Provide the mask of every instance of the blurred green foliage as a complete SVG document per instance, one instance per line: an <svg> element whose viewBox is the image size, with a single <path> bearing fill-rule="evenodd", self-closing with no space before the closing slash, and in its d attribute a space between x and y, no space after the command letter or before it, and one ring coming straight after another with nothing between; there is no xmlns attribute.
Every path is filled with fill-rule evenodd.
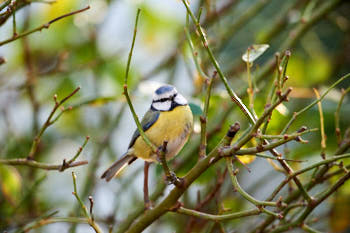
<svg viewBox="0 0 350 233"><path fill-rule="evenodd" d="M183 30L186 18L185 9L180 1L108 1L58 0L52 4L34 1L16 12L17 29L19 33L43 24L54 18L91 4L91 10L60 20L46 29L0 47L0 55L8 61L0 66L0 159L24 158L28 155L33 140L39 129L34 129L35 121L41 127L54 105L53 95L57 94L59 100L71 93L77 86L81 86L81 91L67 102L64 107L74 106L72 110L65 112L59 120L44 133L36 159L41 162L58 164L74 155L86 135L91 135L91 140L81 156L89 161L89 165L74 168L78 177L81 197L86 204L90 195L95 196L95 217L101 222L105 231L110 224L115 226L142 205L142 172L132 173L136 170L142 170L140 162L116 180L107 185L99 179L102 171L126 150L129 139L135 127L122 95L126 62L131 41L132 25L137 7L142 9L139 32L129 80L133 101L140 117L149 106L152 92L157 83L172 83L189 99L197 127L202 110L205 91L204 84L193 63L191 53L187 46ZM259 116L263 112L275 72L270 73L257 81L260 73L276 52L285 53L279 48L290 37L293 30L323 5L328 0L311 1L305 0L283 1L276 0L264 1L255 0L241 1L222 9L229 1L189 1L196 13L201 5L203 9L201 18L211 46L232 87L243 99L244 103L248 105L246 64L240 59L248 47L254 44L268 43L270 48L254 62L251 71L255 89L255 111ZM266 134L278 134L293 114L315 99L312 88L318 88L321 92L343 75L350 72L350 4L344 0L319 21L309 27L291 48L292 55L289 61L287 72L289 79L286 85L294 87L290 102L285 104L285 109L273 113ZM13 232L49 212L59 210L59 216L75 216L78 206L71 194L73 189L69 171L36 171L30 167L0 165L0 231ZM215 79L208 117L208 151L212 150L226 133L230 125L237 121L241 123L242 132L249 127L249 123L237 107L233 106L220 81ZM323 231L332 232L343 232L350 227L348 219L350 187L348 182L319 212L323 219L315 225ZM327 155L331 156L337 147L334 124L334 113L341 94L340 88L349 87L348 79L335 88L322 103L327 137ZM288 158L314 161L320 158L320 132L304 136L309 142L307 146L292 142L279 150ZM215 186L217 174L224 170L225 165L220 162L201 175L187 192L189 206L195 206L197 191L203 197ZM219 195L221 201L218 205L213 201L203 209L210 213L220 213L225 210L238 211L245 207L238 195L232 191L230 181L227 176ZM197 162L199 133L197 129L178 157L171 162L170 166L178 167L178 175L183 177ZM150 232L182 232L189 220L177 214L170 214L151 226ZM256 159L249 165L254 173L250 176L241 165L242 174L239 178L245 189L274 168L261 159ZM319 128L319 111L315 106L295 121L290 130L294 131L305 125L311 128ZM200 44L196 31L192 30L193 40L204 71L210 76L213 68ZM347 95L341 109L340 126L343 135L349 127L350 102ZM161 166L151 167L151 193L163 182ZM247 232L251 227L249 222L229 221L223 225L228 229L236 229L240 232ZM265 186L251 194L262 200L275 180L267 178L260 181ZM233 25L258 2L265 2L263 7L239 25ZM1 26L1 40L12 37L12 17ZM36 229L32 232L55 232L60 228L67 232L71 224L61 224ZM203 232L210 227L209 221L198 221L194 223L193 232ZM136 174L127 184L121 184L122 180ZM88 232L80 224L76 232ZM210 24L206 20L210 17L216 17ZM8 8L4 8L0 13L1 18ZM214 226L212 232L219 232L219 228ZM42 173L48 173L47 179L42 178ZM292 163L295 169L303 165ZM34 110L35 101L38 105L38 112ZM335 175L333 183L340 177ZM59 206L61 200L66 204ZM176 224L178 220L185 224ZM31 87L34 94L31 98Z"/></svg>

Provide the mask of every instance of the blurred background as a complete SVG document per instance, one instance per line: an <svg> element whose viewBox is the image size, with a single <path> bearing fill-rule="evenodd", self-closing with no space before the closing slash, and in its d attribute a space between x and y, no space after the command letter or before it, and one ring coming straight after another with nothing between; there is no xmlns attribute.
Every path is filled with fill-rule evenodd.
<svg viewBox="0 0 350 233"><path fill-rule="evenodd" d="M195 128L192 136L180 155L170 163L170 167L177 168L178 175L183 175L197 162L200 128L199 117L203 103L203 77L197 71L184 32L186 24L186 10L181 1L173 0L55 0L42 0L32 1L16 0L25 4L16 12L17 33L37 27L59 16L90 5L90 10L57 21L49 27L19 40L0 46L0 56L7 61L0 66L0 158L24 158L28 155L33 139L47 118L54 105L54 93L61 99L80 86L81 90L64 105L73 109L64 113L61 118L43 134L36 160L59 165L63 159L70 159L84 142L86 135L91 137L79 160L87 159L90 164L66 170L65 172L36 170L26 167L0 165L0 230L12 232L41 216L57 211L56 216L82 216L79 206L72 193L73 189L71 171L76 172L79 195L88 206L88 195L93 196L95 217L106 232L110 225L117 231L128 215L143 210L143 161L137 161L118 178L107 183L99 178L103 171L126 151L130 138L136 127L122 93L127 58L130 47L137 8L142 9L129 80L129 86L137 114L141 117L150 105L153 91L162 83L172 83L190 102L195 118ZM240 58L251 44L270 44L269 49L255 61L251 69L256 92L255 109L258 115L263 111L267 95L272 83L274 72L265 72L267 67L275 58L276 51L282 54L289 48L292 54L287 69L288 80L286 85L294 87L290 101L273 114L267 134L278 134L294 112L316 99L312 88L316 88L322 93L334 82L350 71L350 3L346 1L322 0L292 0L288 1L270 0L189 0L194 13L203 6L201 21L216 57L234 90L248 103L246 96L247 81L246 64ZM230 124L239 121L243 129L248 127L248 122L237 108L233 106L221 82L217 80L214 85L208 119L209 131L209 152L226 132ZM314 223L315 228L325 232L345 232L350 226L350 184L346 184L339 192L316 209L311 218L317 216L320 220ZM238 178L242 186L257 199L264 199L283 178L267 161L260 158L250 162L251 174L242 168ZM169 213L150 226L147 232L220 232L211 222L193 220L181 215ZM342 88L346 89L350 83L348 79L337 86L322 102L325 120L325 131L327 135L327 154L332 155L337 146L334 117ZM223 173L226 164L218 163L201 176L189 189L181 199L187 207L195 207L198 195L204 198L217 184L217 177ZM241 210L248 206L233 189L227 175L219 193L203 210L213 214L226 210ZM310 142L304 146L293 142L279 149L288 158L306 159L311 162L320 160L320 131L304 136ZM158 192L157 198L161 199L171 188L164 185L161 167L152 164L150 172L150 193ZM94 232L88 225L80 224L56 223L34 230L38 232ZM312 128L320 128L319 113L316 105L297 120L291 128L290 133L304 125ZM250 218L246 221L225 221L226 232L246 232L264 219L259 216ZM214 70L194 32L192 38L205 72L210 76ZM346 95L340 114L340 124L343 134L349 125L350 103ZM13 30L12 18L0 22L0 41L11 38ZM305 164L291 163L296 170ZM328 4L332 6L322 14L323 7ZM0 13L0 19L8 9L4 8ZM187 228L190 220L193 227ZM320 17L313 19L319 13Z"/></svg>

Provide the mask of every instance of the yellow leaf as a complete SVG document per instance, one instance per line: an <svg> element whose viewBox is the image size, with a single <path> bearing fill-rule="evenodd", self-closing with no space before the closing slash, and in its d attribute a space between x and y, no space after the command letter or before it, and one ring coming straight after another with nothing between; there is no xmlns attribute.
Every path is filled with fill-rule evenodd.
<svg viewBox="0 0 350 233"><path fill-rule="evenodd" d="M241 155L243 156L238 156L238 158L241 162L245 164L249 164L253 162L255 160L256 156L254 155ZM242 148L255 147L257 144L255 138L252 138L249 142L245 144ZM232 145L232 142L231 143Z"/></svg>
<svg viewBox="0 0 350 233"><path fill-rule="evenodd" d="M0 181L1 191L3 194L6 200L12 205L16 205L16 204L19 200L21 192L21 177L16 168L9 166L4 165L0 165Z"/></svg>
<svg viewBox="0 0 350 233"><path fill-rule="evenodd" d="M45 11L44 16L45 14L45 19L50 20L70 12L73 11L76 5L77 1L75 0L58 0L53 4L49 5L49 10Z"/></svg>

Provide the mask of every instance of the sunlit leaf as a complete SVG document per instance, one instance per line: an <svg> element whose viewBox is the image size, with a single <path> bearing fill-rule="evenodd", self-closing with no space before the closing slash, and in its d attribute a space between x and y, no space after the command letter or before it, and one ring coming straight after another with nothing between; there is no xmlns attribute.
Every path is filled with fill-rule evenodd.
<svg viewBox="0 0 350 233"><path fill-rule="evenodd" d="M47 20L50 20L54 18L58 17L71 11L77 5L77 1L75 0L58 0L60 1L55 1L55 4L49 5L45 7L49 8L48 10L44 11L43 12Z"/></svg>
<svg viewBox="0 0 350 233"><path fill-rule="evenodd" d="M245 164L249 164L253 162L255 160L256 156L254 155L242 155L244 156L239 156L238 158L241 162ZM257 145L255 138L252 138L246 145L241 148L245 148L258 146ZM235 142L233 141L232 140L231 145Z"/></svg>
<svg viewBox="0 0 350 233"><path fill-rule="evenodd" d="M203 113L201 107L194 103L189 103L190 108L194 116L199 116Z"/></svg>
<svg viewBox="0 0 350 233"><path fill-rule="evenodd" d="M281 114L285 116L288 116L289 112L287 107L283 104L281 104L283 103L279 104L276 108L277 111Z"/></svg>
<svg viewBox="0 0 350 233"><path fill-rule="evenodd" d="M10 166L0 165L0 181L1 191L7 201L13 205L14 205L19 201L21 189L21 177L18 172L15 168Z"/></svg>
<svg viewBox="0 0 350 233"><path fill-rule="evenodd" d="M290 85L298 87L307 87L324 82L328 78L330 74L332 69L331 64L331 60L325 55L321 53L311 59L305 60L305 58L300 54L295 53L290 59L288 64L287 75L291 78L287 81Z"/></svg>
<svg viewBox="0 0 350 233"><path fill-rule="evenodd" d="M267 44L258 44L250 46L247 50L242 56L243 61L248 62L253 62L265 52L269 47L269 45Z"/></svg>

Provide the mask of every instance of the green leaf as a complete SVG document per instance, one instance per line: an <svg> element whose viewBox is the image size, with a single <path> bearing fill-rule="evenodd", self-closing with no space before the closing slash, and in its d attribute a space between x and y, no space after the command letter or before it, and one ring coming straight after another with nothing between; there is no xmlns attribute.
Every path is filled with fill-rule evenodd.
<svg viewBox="0 0 350 233"><path fill-rule="evenodd" d="M267 44L255 44L251 46L250 46L247 50L242 56L242 60L246 62L253 62L265 52L269 47L269 45Z"/></svg>
<svg viewBox="0 0 350 233"><path fill-rule="evenodd" d="M199 116L202 115L203 112L200 106L194 103L189 103L189 106L191 110L193 115L195 116Z"/></svg>
<svg viewBox="0 0 350 233"><path fill-rule="evenodd" d="M21 191L21 177L18 172L14 167L4 165L0 165L0 181L1 191L7 201L14 205L18 202L20 197Z"/></svg>

